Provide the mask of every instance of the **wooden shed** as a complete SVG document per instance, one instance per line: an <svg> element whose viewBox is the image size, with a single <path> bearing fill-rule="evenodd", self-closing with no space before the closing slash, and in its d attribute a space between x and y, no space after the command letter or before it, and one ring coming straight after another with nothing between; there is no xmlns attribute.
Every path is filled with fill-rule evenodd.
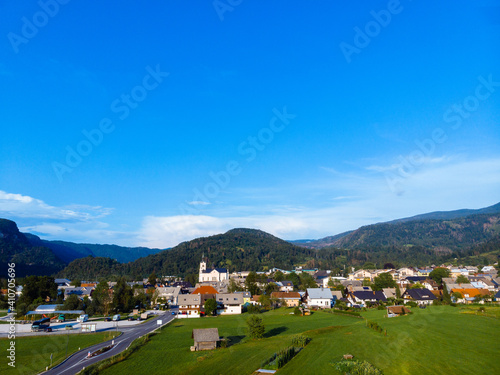
<svg viewBox="0 0 500 375"><path fill-rule="evenodd" d="M207 329L193 329L192 336L194 340L194 348L196 351L205 350L213 350L217 348L217 344L220 339L219 337L218 328L209 328Z"/></svg>

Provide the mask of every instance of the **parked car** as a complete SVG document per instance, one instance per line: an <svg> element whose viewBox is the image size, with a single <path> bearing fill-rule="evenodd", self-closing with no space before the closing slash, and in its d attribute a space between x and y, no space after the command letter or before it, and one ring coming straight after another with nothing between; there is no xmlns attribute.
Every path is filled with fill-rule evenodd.
<svg viewBox="0 0 500 375"><path fill-rule="evenodd" d="M109 321L107 322L112 321L112 318L108 316L109 317L105 317L104 320L105 321Z"/></svg>
<svg viewBox="0 0 500 375"><path fill-rule="evenodd" d="M132 317L128 317L128 321L134 321L135 319L135 318L131 316Z"/></svg>
<svg viewBox="0 0 500 375"><path fill-rule="evenodd" d="M46 332L52 332L52 328L50 327L49 326L46 330Z"/></svg>
<svg viewBox="0 0 500 375"><path fill-rule="evenodd" d="M112 320L115 321L119 321L121 318L122 317L118 314L117 314L113 316Z"/></svg>
<svg viewBox="0 0 500 375"><path fill-rule="evenodd" d="M174 311L171 312L172 315L176 315L176 312Z"/></svg>

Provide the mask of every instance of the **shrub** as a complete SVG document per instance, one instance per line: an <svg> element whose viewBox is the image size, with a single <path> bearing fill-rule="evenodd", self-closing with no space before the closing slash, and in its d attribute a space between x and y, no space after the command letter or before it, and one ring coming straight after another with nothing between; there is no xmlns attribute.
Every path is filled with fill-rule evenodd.
<svg viewBox="0 0 500 375"><path fill-rule="evenodd" d="M292 345L296 347L305 347L311 340L311 338L303 335L301 334L293 336L292 339Z"/></svg>
<svg viewBox="0 0 500 375"><path fill-rule="evenodd" d="M366 361L352 360L344 360L336 363L332 363L335 369L343 374L358 375L383 375L382 371L378 369Z"/></svg>
<svg viewBox="0 0 500 375"><path fill-rule="evenodd" d="M259 306L255 305L249 305L247 308L247 312L250 314L260 314L261 312L261 308Z"/></svg>
<svg viewBox="0 0 500 375"><path fill-rule="evenodd" d="M302 315L301 311L300 311L299 307L295 307L294 311L294 315L298 316Z"/></svg>

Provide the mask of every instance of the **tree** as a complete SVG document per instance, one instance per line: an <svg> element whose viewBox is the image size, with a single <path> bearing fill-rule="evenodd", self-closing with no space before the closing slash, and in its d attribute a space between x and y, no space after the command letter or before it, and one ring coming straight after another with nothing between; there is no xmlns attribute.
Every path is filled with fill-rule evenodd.
<svg viewBox="0 0 500 375"><path fill-rule="evenodd" d="M270 296L265 294L262 294L259 298L259 302L263 308L268 309L272 306L271 305Z"/></svg>
<svg viewBox="0 0 500 375"><path fill-rule="evenodd" d="M381 290L384 288L395 288L397 284L396 283L392 276L389 272L386 272L381 274L374 278L373 289L374 290Z"/></svg>
<svg viewBox="0 0 500 375"><path fill-rule="evenodd" d="M409 289L421 289L425 288L420 282L416 282L416 283L410 285Z"/></svg>
<svg viewBox="0 0 500 375"><path fill-rule="evenodd" d="M396 284L396 299L400 299L401 297L401 292L400 288L398 284Z"/></svg>
<svg viewBox="0 0 500 375"><path fill-rule="evenodd" d="M469 279L465 276L463 275L459 275L456 279L455 283L460 284L462 284L469 283Z"/></svg>
<svg viewBox="0 0 500 375"><path fill-rule="evenodd" d="M438 267L440 268L436 268L429 274L429 278L433 279L435 281L439 284L442 284L442 279L444 278L448 278L450 275L450 270L446 268Z"/></svg>
<svg viewBox="0 0 500 375"><path fill-rule="evenodd" d="M251 315L246 321L248 328L249 335L251 338L258 339L263 337L265 331L265 327L263 323L263 321L261 317L256 315Z"/></svg>
<svg viewBox="0 0 500 375"><path fill-rule="evenodd" d="M148 280L148 284L153 285L153 287L156 283L156 281L157 277L155 272L154 271L149 275Z"/></svg>
<svg viewBox="0 0 500 375"><path fill-rule="evenodd" d="M110 309L111 309L112 299L110 292L109 285L106 280L102 279L99 283L94 290L92 294L92 303L95 313L102 314L106 316L109 315Z"/></svg>
<svg viewBox="0 0 500 375"><path fill-rule="evenodd" d="M260 293L260 289L257 285L257 274L253 271L249 273L249 274L245 280L245 284L247 289L252 295L256 295Z"/></svg>
<svg viewBox="0 0 500 375"><path fill-rule="evenodd" d="M68 296L64 302L63 306L63 310L82 310L83 308L83 303L78 297L76 294L72 294Z"/></svg>
<svg viewBox="0 0 500 375"><path fill-rule="evenodd" d="M76 279L72 281L71 281L70 285L76 287L81 287L81 281L77 279Z"/></svg>
<svg viewBox="0 0 500 375"><path fill-rule="evenodd" d="M228 291L229 293L233 293L238 291L242 291L244 289L232 279L230 279L229 282Z"/></svg>
<svg viewBox="0 0 500 375"><path fill-rule="evenodd" d="M117 282L114 288L113 297L113 306L116 312L129 312L133 306L134 301L133 300L133 294L132 290L126 281L124 277L121 277Z"/></svg>
<svg viewBox="0 0 500 375"><path fill-rule="evenodd" d="M275 272L273 276L274 280L278 282L281 281L283 281L285 278L285 276L282 271L279 270Z"/></svg>
<svg viewBox="0 0 500 375"><path fill-rule="evenodd" d="M366 270L369 269L376 269L376 265L372 262L366 262L363 266L362 268Z"/></svg>
<svg viewBox="0 0 500 375"><path fill-rule="evenodd" d="M207 299L205 302L204 306L205 314L208 315L215 315L216 313L217 307L217 303L215 299Z"/></svg>
<svg viewBox="0 0 500 375"><path fill-rule="evenodd" d="M397 268L393 265L395 264L389 263L385 263L383 267L383 269L394 269Z"/></svg>

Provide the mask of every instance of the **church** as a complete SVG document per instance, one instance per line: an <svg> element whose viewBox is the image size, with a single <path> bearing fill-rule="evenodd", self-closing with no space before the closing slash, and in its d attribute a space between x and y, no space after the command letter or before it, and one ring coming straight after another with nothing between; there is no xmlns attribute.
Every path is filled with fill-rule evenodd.
<svg viewBox="0 0 500 375"><path fill-rule="evenodd" d="M208 282L219 282L229 280L229 274L227 268L219 268L207 269L206 264L202 256L202 261L200 262L199 275L199 283Z"/></svg>

